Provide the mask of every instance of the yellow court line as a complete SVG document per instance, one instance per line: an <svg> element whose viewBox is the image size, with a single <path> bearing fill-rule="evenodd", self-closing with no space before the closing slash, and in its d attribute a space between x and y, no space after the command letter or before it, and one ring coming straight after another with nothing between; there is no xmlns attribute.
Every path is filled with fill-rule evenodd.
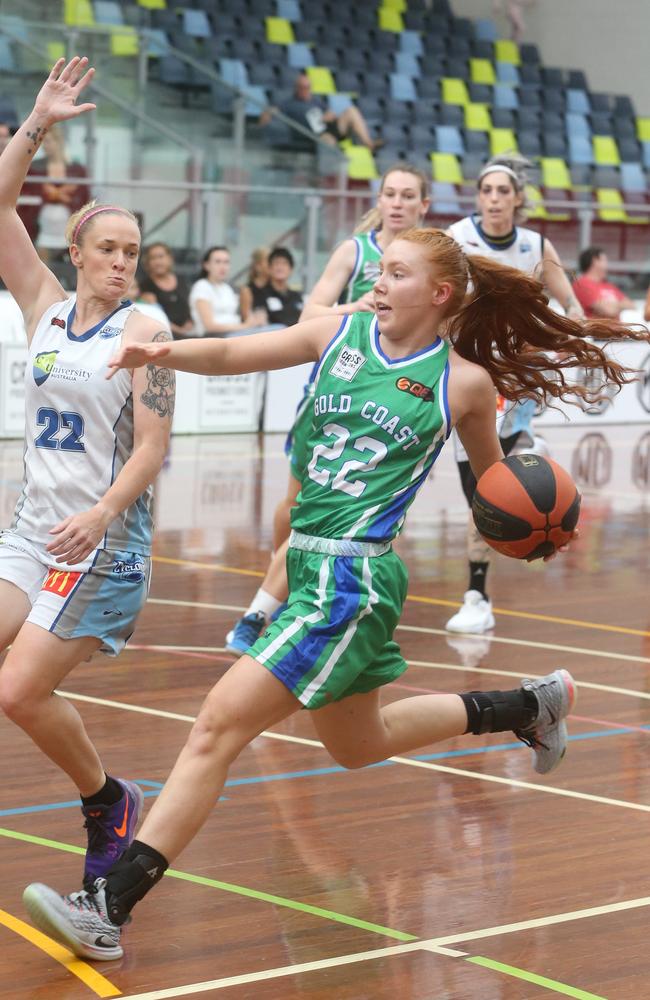
<svg viewBox="0 0 650 1000"><path fill-rule="evenodd" d="M0 923L43 951L66 968L69 972L77 977L99 997L116 997L122 995L120 990L91 966L79 959L70 951L33 927L0 908Z"/></svg>
<svg viewBox="0 0 650 1000"><path fill-rule="evenodd" d="M556 616L544 615L532 612L525 612L494 607L493 612L500 615L537 621L541 621L603 631L643 637L650 637L650 631L630 628ZM266 574L261 571L248 570L219 564L212 564L160 556L154 556L153 560L163 563L200 569L263 578ZM426 597L408 593L406 600L413 602L455 608L459 607L459 602L450 600Z"/></svg>

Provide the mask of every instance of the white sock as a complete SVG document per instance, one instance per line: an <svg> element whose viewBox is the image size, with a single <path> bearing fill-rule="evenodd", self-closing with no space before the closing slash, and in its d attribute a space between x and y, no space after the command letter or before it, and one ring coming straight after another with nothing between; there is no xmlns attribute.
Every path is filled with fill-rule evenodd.
<svg viewBox="0 0 650 1000"><path fill-rule="evenodd" d="M270 619L271 615L275 612L282 602L266 591L261 587L255 595L248 608L244 613L245 616L256 613L262 613L267 621Z"/></svg>

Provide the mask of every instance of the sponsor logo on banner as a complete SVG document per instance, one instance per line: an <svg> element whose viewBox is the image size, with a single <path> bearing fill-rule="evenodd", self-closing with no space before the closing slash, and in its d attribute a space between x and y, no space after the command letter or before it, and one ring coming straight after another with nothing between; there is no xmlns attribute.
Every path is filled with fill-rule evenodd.
<svg viewBox="0 0 650 1000"><path fill-rule="evenodd" d="M42 587L42 590L50 592L62 597L67 597L74 587L83 573L79 572L64 570L58 570L53 568L48 570L48 574Z"/></svg>
<svg viewBox="0 0 650 1000"><path fill-rule="evenodd" d="M616 386L608 383L603 371L579 368L576 371L576 382L587 391L588 399L578 398L580 406L585 413L591 416L596 416L605 412L611 405L612 401L618 390Z"/></svg>
<svg viewBox="0 0 650 1000"><path fill-rule="evenodd" d="M643 362L636 388L638 400L645 411L650 414L650 354L648 354Z"/></svg>
<svg viewBox="0 0 650 1000"><path fill-rule="evenodd" d="M397 379L395 384L398 390L409 393L421 400L426 401L433 402L435 397L433 388L425 385L417 381L412 380L406 377L401 377Z"/></svg>
<svg viewBox="0 0 650 1000"><path fill-rule="evenodd" d="M592 432L584 435L578 443L572 457L571 469L573 478L580 487L601 488L611 481L613 456L612 448L603 433Z"/></svg>
<svg viewBox="0 0 650 1000"><path fill-rule="evenodd" d="M639 440L634 449L632 456L632 465L631 472L633 481L638 488L645 491L650 491L650 432L646 432Z"/></svg>
<svg viewBox="0 0 650 1000"><path fill-rule="evenodd" d="M135 556L124 558L116 558L115 562L112 569L113 574L117 576L121 579L133 583L140 583L144 581L145 577L145 562L141 557Z"/></svg>
<svg viewBox="0 0 650 1000"><path fill-rule="evenodd" d="M330 370L331 375L344 380L350 382L352 381L367 359L358 349L344 346L339 353L337 358Z"/></svg>

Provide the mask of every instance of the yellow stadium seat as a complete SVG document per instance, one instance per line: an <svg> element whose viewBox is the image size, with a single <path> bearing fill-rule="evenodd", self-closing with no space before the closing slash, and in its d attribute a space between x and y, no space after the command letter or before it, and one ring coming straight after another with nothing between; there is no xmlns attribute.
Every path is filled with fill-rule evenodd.
<svg viewBox="0 0 650 1000"><path fill-rule="evenodd" d="M496 83L496 76L493 65L490 60L482 58L470 58L470 78L472 83L492 85Z"/></svg>
<svg viewBox="0 0 650 1000"><path fill-rule="evenodd" d="M510 63L517 66L521 64L521 58L518 45L514 41L508 40L497 40L495 43L495 57L496 61Z"/></svg>
<svg viewBox="0 0 650 1000"><path fill-rule="evenodd" d="M598 188L596 191L596 200L599 205L607 207L600 207L597 213L599 220L607 222L623 222L627 224L648 224L650 221L650 217L631 215L623 208L624 203L622 195L619 190L611 188Z"/></svg>
<svg viewBox="0 0 650 1000"><path fill-rule="evenodd" d="M384 6L378 9L378 22L380 30L397 33L401 33L404 29L404 25L402 15L400 11L390 6Z"/></svg>
<svg viewBox="0 0 650 1000"><path fill-rule="evenodd" d="M592 142L595 164L605 166L619 166L621 161L617 143L615 139L611 136L605 136L593 135Z"/></svg>
<svg viewBox="0 0 650 1000"><path fill-rule="evenodd" d="M542 176L542 185L545 187L563 189L572 189L572 182L567 163L562 158L552 158L542 157L540 160Z"/></svg>
<svg viewBox="0 0 650 1000"><path fill-rule="evenodd" d="M456 184L463 184L463 179L462 172L456 154L434 152L430 154L432 163L432 177L434 181Z"/></svg>
<svg viewBox="0 0 650 1000"><path fill-rule="evenodd" d="M397 11L403 13L407 11L407 4L406 0L383 0L381 6L385 9L392 9Z"/></svg>
<svg viewBox="0 0 650 1000"><path fill-rule="evenodd" d="M464 106L464 124L466 129L478 131L492 131L492 124L490 114L487 105L482 103L470 103Z"/></svg>
<svg viewBox="0 0 650 1000"><path fill-rule="evenodd" d="M469 95L465 81L458 78L442 78L441 82L442 100L445 103L459 105L463 106L469 103Z"/></svg>
<svg viewBox="0 0 650 1000"><path fill-rule="evenodd" d="M265 17L266 29L266 40L271 43L287 45L295 43L295 38L291 22L283 18L277 17Z"/></svg>
<svg viewBox="0 0 650 1000"><path fill-rule="evenodd" d="M64 21L66 25L81 27L91 27L95 25L94 13L90 0L65 0L64 7Z"/></svg>
<svg viewBox="0 0 650 1000"><path fill-rule="evenodd" d="M494 128L490 133L490 147L492 156L504 153L518 150L517 141L514 130L510 128Z"/></svg>
<svg viewBox="0 0 650 1000"><path fill-rule="evenodd" d="M138 5L144 8L152 10L162 10L166 9L167 5L166 0L137 0Z"/></svg>
<svg viewBox="0 0 650 1000"><path fill-rule="evenodd" d="M367 147L349 144L345 144L343 151L347 159L347 170L348 178L352 180L374 180L379 177L371 151Z"/></svg>
<svg viewBox="0 0 650 1000"><path fill-rule="evenodd" d="M539 187L528 184L525 189L528 204L526 210L527 217L530 219L541 219L549 221L569 221L571 217L570 214L556 213L549 212L543 203L543 197Z"/></svg>
<svg viewBox="0 0 650 1000"><path fill-rule="evenodd" d="M64 42L53 41L47 43L46 47L47 53L47 61L50 68L59 59L66 56L66 50Z"/></svg>
<svg viewBox="0 0 650 1000"><path fill-rule="evenodd" d="M331 72L329 68L320 66L309 66L305 71L309 77L312 93L323 95L331 94L336 92L336 86Z"/></svg>
<svg viewBox="0 0 650 1000"><path fill-rule="evenodd" d="M637 138L641 141L650 141L650 117L637 117L636 121L637 127Z"/></svg>
<svg viewBox="0 0 650 1000"><path fill-rule="evenodd" d="M139 49L139 41L138 36L134 28L126 26L114 29L111 34L110 45L111 56L134 56L138 55Z"/></svg>

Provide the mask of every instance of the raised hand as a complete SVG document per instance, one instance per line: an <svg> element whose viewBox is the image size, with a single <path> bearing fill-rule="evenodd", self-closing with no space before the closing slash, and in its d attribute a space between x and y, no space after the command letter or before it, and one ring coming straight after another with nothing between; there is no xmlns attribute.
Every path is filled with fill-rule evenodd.
<svg viewBox="0 0 650 1000"><path fill-rule="evenodd" d="M75 56L66 64L65 58L58 59L36 98L34 111L47 127L57 122L73 118L87 111L95 110L96 105L92 103L76 104L77 100L84 89L89 85L95 72L93 68L88 66L88 58Z"/></svg>
<svg viewBox="0 0 650 1000"><path fill-rule="evenodd" d="M121 369L125 368L130 369L141 367L149 363L156 365L168 355L172 346L170 342L146 343L137 342L125 346L108 362L109 372L106 377L110 379Z"/></svg>

